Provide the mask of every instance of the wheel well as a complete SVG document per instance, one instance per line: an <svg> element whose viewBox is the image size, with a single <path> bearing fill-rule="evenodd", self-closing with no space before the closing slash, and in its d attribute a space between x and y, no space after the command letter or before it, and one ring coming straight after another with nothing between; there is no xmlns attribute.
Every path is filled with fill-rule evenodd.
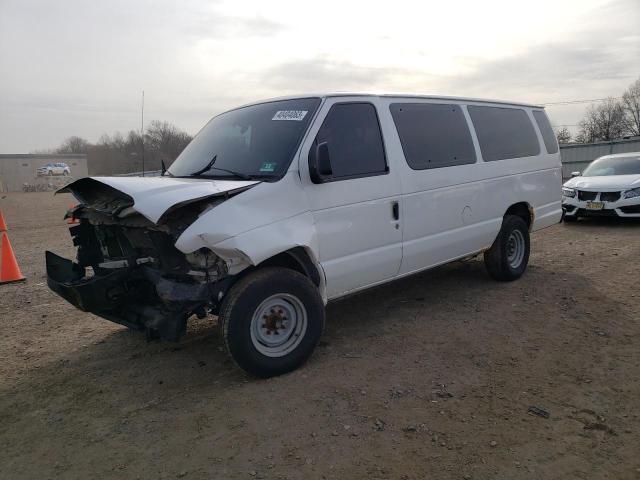
<svg viewBox="0 0 640 480"><path fill-rule="evenodd" d="M533 209L528 203L524 202L520 202L510 206L505 213L505 215L515 215L521 217L526 223L528 228L530 229L533 222L533 215L534 217Z"/></svg>
<svg viewBox="0 0 640 480"><path fill-rule="evenodd" d="M269 258L255 267L277 266L292 269L310 278L317 287L320 287L321 280L318 270L303 247L296 247Z"/></svg>
<svg viewBox="0 0 640 480"><path fill-rule="evenodd" d="M226 295L233 285L246 276L262 267L278 267L289 268L309 277L316 287L321 288L321 279L320 274L314 263L303 247L296 247L287 251L278 254L265 260L257 265L246 268L237 274L226 277L216 284L219 288L214 296L217 300L219 294ZM213 313L218 314L220 305L218 301L214 301L213 308Z"/></svg>

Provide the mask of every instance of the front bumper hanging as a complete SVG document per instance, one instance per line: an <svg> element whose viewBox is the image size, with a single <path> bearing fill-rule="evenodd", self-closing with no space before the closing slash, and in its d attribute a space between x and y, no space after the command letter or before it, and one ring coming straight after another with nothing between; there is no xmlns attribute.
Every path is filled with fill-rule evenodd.
<svg viewBox="0 0 640 480"><path fill-rule="evenodd" d="M186 332L186 319L196 310L201 308L212 299L210 285L205 283L189 283L163 277L160 272L145 266L138 266L97 273L93 276L87 278L84 268L74 262L47 251L46 256L47 282L49 287L60 296L79 309L134 329L145 331L148 338L160 338L176 341Z"/></svg>

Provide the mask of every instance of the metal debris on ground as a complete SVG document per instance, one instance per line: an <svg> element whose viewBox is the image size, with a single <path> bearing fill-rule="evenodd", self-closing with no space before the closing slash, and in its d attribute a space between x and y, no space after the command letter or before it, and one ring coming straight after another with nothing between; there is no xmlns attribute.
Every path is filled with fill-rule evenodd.
<svg viewBox="0 0 640 480"><path fill-rule="evenodd" d="M529 413L545 418L549 418L551 414L547 411L539 407L533 406L529 406L528 411Z"/></svg>

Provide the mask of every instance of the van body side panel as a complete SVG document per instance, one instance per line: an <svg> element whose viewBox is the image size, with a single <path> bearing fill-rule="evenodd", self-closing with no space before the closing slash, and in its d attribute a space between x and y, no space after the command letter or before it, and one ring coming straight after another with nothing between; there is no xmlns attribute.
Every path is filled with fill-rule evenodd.
<svg viewBox="0 0 640 480"><path fill-rule="evenodd" d="M553 166L547 170L538 172L538 177L532 177L531 181L536 183L538 190L535 195L530 195L535 198L529 202L533 209L533 222L531 226L531 231L535 231L552 226L560 222L562 218L562 198L561 194L562 182L562 171L560 157L560 153L547 155L546 161Z"/></svg>
<svg viewBox="0 0 640 480"><path fill-rule="evenodd" d="M391 195L378 199L355 202L345 206L333 207L313 211L318 237L321 264L327 279L327 295L330 299L347 293L358 288L394 278L398 271L400 265L402 250L401 233L391 225L391 201L399 201L400 197Z"/></svg>
<svg viewBox="0 0 640 480"><path fill-rule="evenodd" d="M405 225L403 249L403 259L400 274L421 270L478 251L492 243L500 226L501 220L480 211L474 199L483 199L486 185L481 182L469 182L469 183L441 188L435 187L407 194L403 198L405 217Z"/></svg>
<svg viewBox="0 0 640 480"><path fill-rule="evenodd" d="M531 227L531 231L536 231L558 224L562 218L562 210L558 208L558 204L554 200L554 202L544 205L539 206L534 208L534 221Z"/></svg>
<svg viewBox="0 0 640 480"><path fill-rule="evenodd" d="M393 279L399 271L402 254L402 230L393 219L393 202L399 202L401 190L398 171L390 162L387 144L387 133L381 115L381 109L376 107L385 147L389 172L385 174L333 181L319 184L312 183L309 176L308 156L314 140L331 107L338 103L361 102L365 101L378 107L379 100L375 98L357 98L342 97L326 99L302 146L298 165L314 221L319 247L319 260L326 277L328 299L337 298L359 288Z"/></svg>
<svg viewBox="0 0 640 480"><path fill-rule="evenodd" d="M547 122L547 128L551 130L546 113L538 109L527 109L528 113L536 131L541 147L541 154L544 158L544 162L550 165L550 169L554 176L548 174L543 178L539 178L541 193L537 198L537 203L532 203L534 216L530 231L534 231L549 227L560 222L562 218L562 171L561 158L558 143L552 130L547 133L553 137L545 142L541 126L534 116L534 111L542 114ZM547 153L550 148L553 153ZM553 142L550 146L546 144Z"/></svg>
<svg viewBox="0 0 640 480"><path fill-rule="evenodd" d="M561 216L560 193L560 163L558 154L548 155L541 142L541 153L535 156L484 162L471 121L466 115L477 152L478 161L474 164L461 165L423 170L414 170L410 168L404 158L396 128L390 134L398 148L393 154L401 172L403 225L403 260L399 274L403 275L421 270L478 252L490 247L499 232L505 211L514 203L525 202L535 211L532 229L543 228L558 222ZM416 99L415 103L426 102Z"/></svg>
<svg viewBox="0 0 640 480"><path fill-rule="evenodd" d="M394 161L400 171L403 191L402 203L403 223L403 259L399 274L404 275L408 273L425 269L479 251L487 242L491 243L499 227L497 219L493 215L482 214L477 205L484 202L485 186L480 180L480 173L477 163L421 170L410 169L406 161L399 136L392 119L390 126L390 137L394 138ZM437 103L452 104L452 102L436 102L415 100L415 103ZM414 100L403 100L413 104Z"/></svg>
<svg viewBox="0 0 640 480"><path fill-rule="evenodd" d="M405 214L403 252L403 259L400 274L416 271L484 250L491 246L501 227L504 214L511 205L524 202L533 207L534 219L532 230L537 230L558 223L561 217L558 201L548 201L557 196L557 179L560 174L559 169L552 168L546 170L491 177L491 172L496 167L480 164L462 168L475 168L478 177L466 183L443 186L435 178L425 179L421 190L403 195L403 210Z"/></svg>

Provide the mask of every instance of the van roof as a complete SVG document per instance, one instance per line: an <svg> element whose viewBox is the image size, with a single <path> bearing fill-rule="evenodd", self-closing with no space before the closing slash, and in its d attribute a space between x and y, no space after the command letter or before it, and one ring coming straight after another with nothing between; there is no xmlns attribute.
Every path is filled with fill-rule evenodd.
<svg viewBox="0 0 640 480"><path fill-rule="evenodd" d="M272 98L249 103L244 106L271 102L272 101L297 99L315 97L329 98L336 97L351 97L355 96L364 97L372 97L418 99L449 100L479 103L496 104L500 104L512 106L520 106L544 109L545 106L534 104L501 100L474 98L470 97L450 96L407 93L384 93L362 92L326 92L324 93L314 93L291 95Z"/></svg>

